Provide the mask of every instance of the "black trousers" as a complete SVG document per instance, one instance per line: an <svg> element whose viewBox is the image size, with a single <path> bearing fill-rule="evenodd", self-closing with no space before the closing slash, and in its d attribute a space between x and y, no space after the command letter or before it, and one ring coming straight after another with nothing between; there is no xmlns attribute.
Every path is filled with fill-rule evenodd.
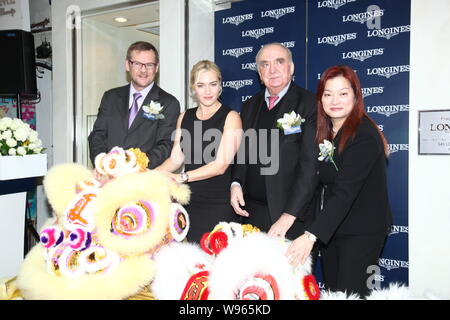
<svg viewBox="0 0 450 320"><path fill-rule="evenodd" d="M249 217L242 217L241 224L250 224L257 227L264 232L268 232L273 223L277 221L272 221L267 204L252 199L246 198L245 200L246 204L245 208L249 214ZM293 240L304 233L305 229L305 225L303 221L296 219L294 223L291 227L286 234L286 239Z"/></svg>
<svg viewBox="0 0 450 320"><path fill-rule="evenodd" d="M323 274L326 288L332 291L338 291L359 294L362 298L368 295L371 288L369 277L373 275L372 269L367 270L369 266L378 265L378 260L384 246L386 233L373 235L336 235L332 238L327 246L321 247Z"/></svg>

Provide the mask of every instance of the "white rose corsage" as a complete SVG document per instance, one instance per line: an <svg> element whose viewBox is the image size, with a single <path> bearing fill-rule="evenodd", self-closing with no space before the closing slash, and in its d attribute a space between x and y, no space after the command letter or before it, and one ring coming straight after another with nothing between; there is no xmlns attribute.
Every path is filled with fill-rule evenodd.
<svg viewBox="0 0 450 320"><path fill-rule="evenodd" d="M143 117L150 120L154 120L163 119L165 118L163 114L161 112L163 108L163 106L161 106L159 102L151 101L150 104L144 105L142 106L143 112L144 110Z"/></svg>
<svg viewBox="0 0 450 320"><path fill-rule="evenodd" d="M322 141L324 142L319 144L319 151L320 149L318 160L327 162L329 161L335 166L336 170L338 172L338 168L335 163L333 159L334 150L336 149L332 142L329 141L325 139Z"/></svg>
<svg viewBox="0 0 450 320"><path fill-rule="evenodd" d="M290 113L285 113L283 117L277 120L277 128L283 129L285 135L296 134L294 133L299 133L303 130L301 130L301 124L306 120L299 115L300 114L295 113L295 111L291 111Z"/></svg>

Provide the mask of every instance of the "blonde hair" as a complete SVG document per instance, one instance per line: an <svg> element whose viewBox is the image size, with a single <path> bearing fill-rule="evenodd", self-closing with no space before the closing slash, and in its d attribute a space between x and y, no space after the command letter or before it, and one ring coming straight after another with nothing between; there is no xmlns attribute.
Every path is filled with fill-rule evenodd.
<svg viewBox="0 0 450 320"><path fill-rule="evenodd" d="M192 67L190 74L190 85L191 95L194 100L196 100L194 89L195 83L201 71L211 71L215 72L218 78L218 80L220 84L220 89L222 92L222 75L220 69L214 62L207 60L202 60L198 62Z"/></svg>

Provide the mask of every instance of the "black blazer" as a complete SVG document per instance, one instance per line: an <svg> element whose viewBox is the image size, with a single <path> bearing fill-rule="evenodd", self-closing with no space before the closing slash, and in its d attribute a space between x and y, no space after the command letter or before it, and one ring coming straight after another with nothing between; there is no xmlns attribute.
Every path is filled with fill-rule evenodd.
<svg viewBox="0 0 450 320"><path fill-rule="evenodd" d="M319 178L322 185L327 186L324 190L324 202L323 209L319 212L308 230L319 238L326 245L335 234L357 235L366 234L376 234L387 233L392 221L388 197L386 177L386 159L382 141L377 131L367 118L363 118L354 138L349 138L341 154L337 150L342 132L337 133L334 143L336 147L333 158L338 168L338 172L331 162L321 162L319 166Z"/></svg>
<svg viewBox="0 0 450 320"><path fill-rule="evenodd" d="M156 120L150 120L143 117L143 109L141 107L134 121L128 130L129 101L130 85L125 86L112 89L105 92L102 98L97 117L92 130L88 138L89 142L90 158L93 164L96 156L100 153L110 151L113 147L118 146L125 149L132 148L140 148L141 151L146 153L150 161L149 168L154 168L164 162L170 155L172 144L171 136L174 131L176 126L176 122L180 112L180 106L177 99L154 84L144 100L143 105L150 103L150 101L158 101L163 107L161 112L165 118Z"/></svg>
<svg viewBox="0 0 450 320"><path fill-rule="evenodd" d="M304 216L314 191L314 179L316 171L316 156L318 149L314 141L316 125L315 95L292 82L286 94L276 106L277 114L272 129L276 129L276 119L282 118L284 114L294 111L307 120L301 125L302 133L287 135L280 129L279 150L279 164L278 171L274 174L265 176L265 181L267 193L267 202L272 221L276 221L282 213L286 212L300 218ZM255 128L260 109L267 107L264 97L264 89L244 103L241 114L244 132L250 128ZM232 168L232 181L240 182L245 193L246 164L238 164L238 158ZM249 146L243 141L240 147L245 148L246 163L249 163Z"/></svg>

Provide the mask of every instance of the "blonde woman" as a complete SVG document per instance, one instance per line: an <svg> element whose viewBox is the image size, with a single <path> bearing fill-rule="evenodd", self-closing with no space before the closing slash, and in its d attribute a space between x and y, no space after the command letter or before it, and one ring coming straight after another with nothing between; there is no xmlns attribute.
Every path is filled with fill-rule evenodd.
<svg viewBox="0 0 450 320"><path fill-rule="evenodd" d="M220 221L232 221L237 218L230 204L230 194L229 190L231 181L230 165L239 147L242 135L242 123L238 113L225 106L218 100L222 90L222 78L220 70L217 65L210 61L204 59L193 66L190 76L190 87L193 99L197 102L197 107L188 110L181 114L178 118L174 143L171 155L157 170L167 172L169 176L181 183L187 183L192 191L190 203L186 208L190 217L190 230L187 237L190 242L199 242L204 233L209 232ZM184 164L184 171L180 174L173 174Z"/></svg>

